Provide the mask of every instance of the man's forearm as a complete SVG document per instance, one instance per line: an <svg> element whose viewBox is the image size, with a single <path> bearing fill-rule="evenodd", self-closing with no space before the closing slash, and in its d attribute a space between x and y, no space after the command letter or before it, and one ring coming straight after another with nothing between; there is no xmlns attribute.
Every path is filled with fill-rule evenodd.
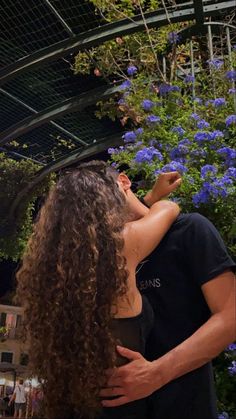
<svg viewBox="0 0 236 419"><path fill-rule="evenodd" d="M215 314L200 328L189 338L166 354L160 358L153 362L153 379L155 383L155 389L158 389L171 381L187 373L200 367L214 358L230 343L232 343L236 338L236 326L235 319L229 318L227 314L221 313Z"/></svg>

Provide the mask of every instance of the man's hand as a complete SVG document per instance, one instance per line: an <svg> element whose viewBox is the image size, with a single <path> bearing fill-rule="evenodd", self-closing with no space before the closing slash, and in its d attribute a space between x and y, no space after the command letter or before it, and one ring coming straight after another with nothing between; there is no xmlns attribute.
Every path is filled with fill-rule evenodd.
<svg viewBox="0 0 236 419"><path fill-rule="evenodd" d="M114 407L122 405L126 403L146 397L153 393L156 389L154 386L152 362L147 361L141 354L119 346L117 346L118 353L132 362L118 368L113 369L109 374L108 378L107 387L101 390L100 395L103 398L116 396L120 396L119 398L112 400L103 400L101 404L105 407Z"/></svg>
<svg viewBox="0 0 236 419"><path fill-rule="evenodd" d="M158 177L151 191L148 192L144 198L145 202L149 207L161 199L168 196L171 193L178 187L180 186L182 179L181 180L181 175L177 172L169 172L167 173L161 173Z"/></svg>

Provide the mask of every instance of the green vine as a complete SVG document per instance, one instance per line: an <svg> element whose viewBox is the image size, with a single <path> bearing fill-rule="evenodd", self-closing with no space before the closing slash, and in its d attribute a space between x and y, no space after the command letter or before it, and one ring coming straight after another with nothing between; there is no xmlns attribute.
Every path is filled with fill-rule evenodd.
<svg viewBox="0 0 236 419"><path fill-rule="evenodd" d="M32 230L33 215L34 209L34 205L37 199L47 192L53 181L53 175L49 176L43 181L30 193L24 197L20 205L19 217L15 220L9 219L9 215L12 204L17 196L30 182L36 173L41 167L29 160L23 160L17 161L7 157L4 153L0 153L0 200L1 204L0 209L0 228L1 232L0 239L0 260L10 258L17 261L21 256L25 248L29 236Z"/></svg>

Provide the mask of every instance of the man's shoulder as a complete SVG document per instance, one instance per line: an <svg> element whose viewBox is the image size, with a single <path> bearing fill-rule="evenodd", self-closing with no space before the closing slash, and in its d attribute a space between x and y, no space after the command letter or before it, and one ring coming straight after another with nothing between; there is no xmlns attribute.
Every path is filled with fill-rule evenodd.
<svg viewBox="0 0 236 419"><path fill-rule="evenodd" d="M186 213L180 214L174 223L173 222L172 228L173 230L177 229L186 228L193 226L207 226L211 225L211 222L204 216L199 213L195 212L193 213Z"/></svg>

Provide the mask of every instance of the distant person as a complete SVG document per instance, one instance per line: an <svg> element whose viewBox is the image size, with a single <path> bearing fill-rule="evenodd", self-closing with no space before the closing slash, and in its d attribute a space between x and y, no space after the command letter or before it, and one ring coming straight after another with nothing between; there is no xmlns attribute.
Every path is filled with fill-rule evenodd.
<svg viewBox="0 0 236 419"><path fill-rule="evenodd" d="M23 418L23 415L25 411L26 405L26 401L25 388L23 384L24 382L21 378L16 386L12 396L11 397L9 403L9 407L14 400L14 418Z"/></svg>

